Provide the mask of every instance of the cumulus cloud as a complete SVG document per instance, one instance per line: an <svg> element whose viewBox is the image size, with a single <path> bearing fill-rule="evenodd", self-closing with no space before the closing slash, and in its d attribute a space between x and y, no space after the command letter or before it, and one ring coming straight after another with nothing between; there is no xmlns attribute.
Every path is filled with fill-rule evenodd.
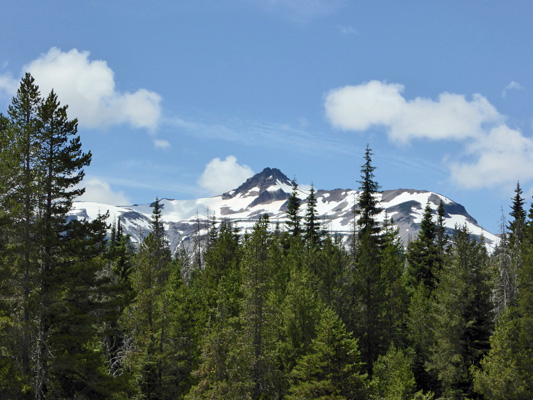
<svg viewBox="0 0 533 400"><path fill-rule="evenodd" d="M481 95L475 94L469 102L463 95L444 93L435 100L417 97L413 100L406 100L402 95L405 86L398 84L389 84L377 81L372 81L356 86L348 86L333 90L327 95L325 102L326 113L332 125L344 130L364 131L373 126L384 126L393 142L405 143L415 138L442 139L463 139L483 134L483 124L500 122L503 118L491 104Z"/></svg>
<svg viewBox="0 0 533 400"><path fill-rule="evenodd" d="M111 205L124 205L131 204L130 200L127 197L122 191L113 191L110 185L103 180L93 177L89 178L85 178L81 186L86 188L85 193L76 200L85 201L96 202Z"/></svg>
<svg viewBox="0 0 533 400"><path fill-rule="evenodd" d="M245 181L245 180L253 175L252 169L246 165L238 165L236 157L229 155L224 161L219 158L215 158L208 163L203 173L198 182L201 187L208 190L213 195L218 195L228 191L237 187Z"/></svg>
<svg viewBox="0 0 533 400"><path fill-rule="evenodd" d="M156 148L165 149L169 148L171 147L170 143L166 140L159 139L155 139L154 141L154 145Z"/></svg>
<svg viewBox="0 0 533 400"><path fill-rule="evenodd" d="M464 146L460 156L447 162L451 180L457 184L467 188L493 187L510 182L533 180L533 139L505 124L505 119L485 97L475 93L469 101L462 95L443 93L435 100L418 97L410 101L402 96L404 86L400 84L387 84L376 80L356 86L348 86L333 90L326 96L325 103L326 113L332 125L343 130L363 131L375 126L383 127L391 140L398 143L406 143L416 139L445 140L456 140ZM511 89L519 89L513 82L507 87Z"/></svg>
<svg viewBox="0 0 533 400"><path fill-rule="evenodd" d="M135 128L145 128L151 130L157 129L161 114L160 106L161 98L157 93L144 89L140 89L132 93L117 91L115 87L114 73L104 60L90 60L88 51L79 52L76 48L64 53L59 48L53 47L45 54L32 61L24 67L24 71L28 71L33 75L44 96L52 89L57 93L61 102L69 105L69 116L78 118L80 125L92 128L99 128L119 124L126 123Z"/></svg>

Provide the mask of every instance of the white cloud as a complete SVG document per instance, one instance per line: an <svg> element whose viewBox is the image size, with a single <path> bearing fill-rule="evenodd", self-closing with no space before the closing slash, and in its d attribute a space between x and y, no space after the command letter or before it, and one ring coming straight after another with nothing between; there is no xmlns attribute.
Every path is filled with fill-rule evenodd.
<svg viewBox="0 0 533 400"><path fill-rule="evenodd" d="M405 99L401 94L404 89L403 85L373 81L356 86L349 86L331 91L327 96L325 102L326 113L332 125L344 130L364 131L374 126L384 127L389 138L398 143L406 143L414 139L454 140L463 144L463 150L452 158L446 157L451 180L461 186L468 188L490 188L519 180L523 182L533 180L533 139L505 124L505 119L486 98L478 94L473 95L471 100L467 100L464 96L450 93L441 93L436 101L419 97L412 100ZM512 82L507 88L518 89L519 85Z"/></svg>
<svg viewBox="0 0 533 400"><path fill-rule="evenodd" d="M18 81L11 76L12 75L5 73L7 74L1 74L0 77L0 94L3 92L8 95L11 96L15 95L18 87Z"/></svg>
<svg viewBox="0 0 533 400"><path fill-rule="evenodd" d="M114 73L104 60L90 60L88 51L79 52L76 48L64 53L59 48L53 47L47 53L32 61L24 67L24 71L29 71L34 77L44 97L54 88L62 104L69 104L69 117L78 117L80 125L92 128L97 128L126 123L136 128L145 128L152 130L157 128L161 115L160 104L161 98L157 93L144 89L139 89L133 93L117 91L115 87Z"/></svg>
<svg viewBox="0 0 533 400"><path fill-rule="evenodd" d="M89 201L112 205L124 205L131 204L130 200L127 197L122 191L114 192L108 182L101 179L93 177L89 178L86 177L82 183L81 186L86 188L85 193L76 200L82 201Z"/></svg>
<svg viewBox="0 0 533 400"><path fill-rule="evenodd" d="M502 91L502 96L504 99L507 95L507 92L510 90L524 90L524 88L518 83L514 81L511 81Z"/></svg>
<svg viewBox="0 0 533 400"><path fill-rule="evenodd" d="M166 140L159 139L155 139L154 142L155 147L158 148L162 149L166 149L171 147L170 143Z"/></svg>
<svg viewBox="0 0 533 400"><path fill-rule="evenodd" d="M493 187L511 182L519 181L524 182L533 180L533 139L524 136L521 132L512 129L505 125L501 125L493 128L479 140L474 141L466 146L466 152L475 159L470 162L453 162L449 164L452 180L464 187L471 188Z"/></svg>
<svg viewBox="0 0 533 400"><path fill-rule="evenodd" d="M200 186L208 190L213 195L219 195L237 187L245 181L245 180L253 175L252 169L246 165L238 165L236 157L230 155L224 160L217 158L210 161L207 165L203 173L198 182Z"/></svg>
<svg viewBox="0 0 533 400"><path fill-rule="evenodd" d="M475 94L470 102L461 95L446 93L441 94L436 101L419 97L412 100L406 100L402 95L405 86L398 84L389 84L377 81L371 81L357 86L348 86L333 90L327 95L325 102L326 113L330 121L334 126L344 130L364 131L373 126L382 126L386 128L389 138L396 142L405 143L415 138L442 139L463 139L480 135L484 124L501 121L503 118L489 102L481 95Z"/></svg>

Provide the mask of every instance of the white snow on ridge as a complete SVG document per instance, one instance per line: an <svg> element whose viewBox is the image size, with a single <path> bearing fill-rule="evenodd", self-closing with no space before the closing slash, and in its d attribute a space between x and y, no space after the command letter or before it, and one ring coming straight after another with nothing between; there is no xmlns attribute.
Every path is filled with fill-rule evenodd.
<svg viewBox="0 0 533 400"><path fill-rule="evenodd" d="M191 234L187 227L192 225L197 218L204 222L211 217L215 217L217 221L226 218L234 221L243 232L251 229L258 218L264 214L269 214L271 223L281 222L283 230L287 212L281 209L287 200L267 200L271 198L278 198L277 192L281 190L288 194L292 194L292 185L270 174L268 178L255 180L251 189L237 193L237 189L229 191L225 195L187 200L179 200L161 199L162 211L162 219L166 228L172 227L174 237L184 238ZM379 222L383 222L385 218L399 218L404 239L417 231L416 225L422 221L425 207L430 197L438 197L446 204L455 204L452 200L434 192L397 189L393 191L387 191L376 196L384 210L399 206L389 213L383 212L376 217ZM337 189L329 191L316 190L316 210L322 221L322 226L328 230L345 234L349 234L353 226L353 218L352 211L354 203L358 201L359 191L351 189ZM93 219L109 211L108 223L113 224L121 214L129 213L123 222L123 226L128 228L129 232L136 232L139 238L142 230L151 228L149 223L153 210L150 203L139 205L117 207L88 202L75 202L71 215L81 218ZM486 237L487 244L499 242L499 238L468 221L466 215L452 214L445 219L446 227L452 229L456 226L466 226L472 234ZM298 185L298 196L303 202L300 209L300 215L304 218L307 210L306 199L310 192L312 185ZM249 207L262 192L265 196L260 197L265 202L256 202L253 207ZM430 206L434 211L438 205L430 201ZM173 223L186 223L178 228ZM390 201L382 201L384 195Z"/></svg>
<svg viewBox="0 0 533 400"><path fill-rule="evenodd" d="M383 203L383 206L388 207L392 207L410 201L416 201L420 203L424 208L429 198L432 193L430 192L416 192L414 193L404 192L399 195L395 197L391 200L387 202Z"/></svg>

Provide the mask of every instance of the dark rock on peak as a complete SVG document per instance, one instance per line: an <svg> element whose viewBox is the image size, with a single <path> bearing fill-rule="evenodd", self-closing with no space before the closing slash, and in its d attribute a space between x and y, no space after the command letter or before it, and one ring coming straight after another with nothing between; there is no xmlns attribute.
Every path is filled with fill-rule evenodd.
<svg viewBox="0 0 533 400"><path fill-rule="evenodd" d="M239 194L244 195L251 195L256 196L268 190L268 188L281 184L292 185L293 182L277 168L265 168L264 170L248 179L241 185L238 188L223 194L223 198L232 198ZM282 196L278 194L278 198Z"/></svg>

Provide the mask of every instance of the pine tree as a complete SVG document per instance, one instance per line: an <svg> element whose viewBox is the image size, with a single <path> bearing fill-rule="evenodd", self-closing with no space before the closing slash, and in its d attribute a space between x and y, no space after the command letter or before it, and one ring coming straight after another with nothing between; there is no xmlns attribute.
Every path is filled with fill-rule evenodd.
<svg viewBox="0 0 533 400"><path fill-rule="evenodd" d="M194 382L192 372L198 367L200 334L197 329L196 320L195 298L191 289L187 287L181 274L182 267L178 261L172 261L170 275L164 292L165 300L168 306L165 333L166 339L161 357L162 381L161 379L163 397L170 399L183 399L190 389Z"/></svg>
<svg viewBox="0 0 533 400"><path fill-rule="evenodd" d="M374 172L375 168L372 164L372 152L369 146L367 145L364 158L365 162L361 168L361 178L359 190L360 190L358 202L358 215L357 224L359 229L358 234L360 239L365 236L371 237L378 242L380 230L379 224L376 219L377 215L383 210L379 207L379 200L378 198L380 186L375 180Z"/></svg>
<svg viewBox="0 0 533 400"><path fill-rule="evenodd" d="M305 220L305 230L304 228L305 236L305 240L309 247L315 247L320 245L321 241L321 231L319 219L316 208L317 204L314 186L311 186L311 190L307 199L307 210Z"/></svg>
<svg viewBox="0 0 533 400"><path fill-rule="evenodd" d="M356 245L353 254L353 276L349 278L349 295L353 303L347 317L348 326L352 329L361 346L362 359L370 369L378 355L384 352L388 343L384 342L383 333L384 316L383 309L384 284L381 269L381 253L382 237L381 228L375 217L383 210L379 206L378 193L379 186L374 179L374 173L375 167L372 166L371 149L367 146L364 157L365 162L361 168L360 192L358 205L359 211L357 223L359 228Z"/></svg>
<svg viewBox="0 0 533 400"><path fill-rule="evenodd" d="M404 273L405 257L403 245L399 236L399 229L394 227L392 219L389 222L386 217L383 229L384 229L383 240L381 255L381 270L383 286L383 324L382 333L384 343L395 343L399 346L404 344L406 331L405 326L408 307L408 294L405 285Z"/></svg>
<svg viewBox="0 0 533 400"><path fill-rule="evenodd" d="M295 365L296 360L308 352L311 345L311 341L316 337L316 324L320 318L320 314L323 308L312 286L312 282L311 275L307 269L293 269L286 290L286 295L281 306L281 332L280 349L283 366L285 371L291 371Z"/></svg>
<svg viewBox="0 0 533 400"><path fill-rule="evenodd" d="M299 359L291 374L292 383L290 389L290 394L285 397L289 400L306 399L365 399L367 387L366 376L362 371L363 367L357 342L346 330L345 326L331 309L327 308L323 313L318 327L317 336L312 342L310 352Z"/></svg>
<svg viewBox="0 0 533 400"><path fill-rule="evenodd" d="M533 395L533 305L533 205L524 226L520 250L521 258L521 265L518 269L513 262L512 250L499 254L500 270L511 267L510 271L516 273L516 282L511 282L510 286L513 290L513 301L509 301L504 309L500 311L494 334L490 338L491 349L482 361L480 368L473 368L475 390L489 399L530 399ZM515 205L520 203L517 189ZM506 288L502 283L500 278L500 288ZM506 264L502 265L501 259L506 260ZM512 207L519 210L521 207ZM505 242L502 247L506 249Z"/></svg>
<svg viewBox="0 0 533 400"><path fill-rule="evenodd" d="M407 256L408 262L407 272L411 287L416 288L419 283L423 283L431 291L436 287L438 270L440 267L441 262L437 240L437 226L433 220L432 211L429 201L426 205L417 239L413 241L409 244ZM442 237L442 230L440 233Z"/></svg>
<svg viewBox="0 0 533 400"><path fill-rule="evenodd" d="M343 287L347 271L348 259L347 252L342 241L342 237L339 235L333 239L330 237L326 237L322 248L316 256L317 260L317 267L315 271L318 286L317 290L320 296L321 301L327 306L333 308L342 318Z"/></svg>
<svg viewBox="0 0 533 400"><path fill-rule="evenodd" d="M493 327L490 298L488 267L488 259L484 245L471 237L466 228L456 229L454 237L454 245L452 257L449 264L445 266L440 276L440 282L436 292L436 310L435 341L432 351L430 366L436 373L442 384L445 396L458 399L473 395L473 379L469 366L478 364L489 349L489 338Z"/></svg>
<svg viewBox="0 0 533 400"><path fill-rule="evenodd" d="M444 262L444 258L447 251L449 239L446 233L445 220L445 213L444 204L442 200L440 200L439 205L437 211L436 238L436 243L439 255L438 259L441 264ZM441 269L443 265L438 265L437 271Z"/></svg>
<svg viewBox="0 0 533 400"><path fill-rule="evenodd" d="M27 73L22 80L18 91L8 109L8 122L3 119L2 146L2 194L1 198L5 221L10 221L11 249L5 254L15 265L12 276L20 283L13 287L16 302L14 309L22 311L16 317L21 340L17 352L11 355L21 362L19 367L25 377L22 389L37 399L53 397L73 398L81 391L94 395L104 396L108 393L107 380L102 371L101 359L93 343L97 340L97 315L105 306L99 297L102 281L99 276L103 265L105 226L101 218L91 222L68 222L67 215L71 208L73 198L83 193L83 189L77 188L84 176L83 168L89 164L91 155L82 151L76 120L67 120L66 106L62 107L53 91L43 102L33 78Z"/></svg>
<svg viewBox="0 0 533 400"><path fill-rule="evenodd" d="M238 232L226 220L219 225L216 241L205 251L205 269L195 271L190 282L189 312L193 320L185 323L193 324L193 338L196 334L199 350L199 361L192 374L196 381L186 398L190 399L205 398L238 398L243 393L250 393L252 385L250 374L243 371L247 364L239 360L239 354L242 350L237 344L242 331L239 317L243 298L241 265L243 252L239 240Z"/></svg>
<svg viewBox="0 0 533 400"><path fill-rule="evenodd" d="M521 325L517 314L514 310L510 309L503 312L497 322L495 331L490 338L490 351L481 361L479 366L472 368L474 390L488 400L508 400L529 399L533 393L532 377L526 368L528 360L528 355L520 339Z"/></svg>
<svg viewBox="0 0 533 400"><path fill-rule="evenodd" d="M40 188L37 205L39 211L36 220L39 248L39 300L36 355L36 397L75 397L79 390L101 395L108 391L107 378L99 373L101 358L96 349L90 346L97 336L95 311L107 307L104 301L96 300L103 283L100 273L104 267L105 215L92 222L67 223L67 213L71 209L73 199L83 193L84 189L78 187L84 176L83 168L90 164L91 154L82 152L81 139L77 134L77 120L67 120L67 106L61 106L53 90L38 109L38 141L37 162L33 167L37 172L37 182ZM71 332L77 339L65 342L65 332ZM66 360L62 354L69 354L70 358Z"/></svg>
<svg viewBox="0 0 533 400"><path fill-rule="evenodd" d="M294 237L298 237L301 233L301 218L299 214L300 209L301 205L301 201L298 195L298 186L295 179L291 182L293 183L292 190L291 194L287 202L287 220L286 224L288 232Z"/></svg>
<svg viewBox="0 0 533 400"><path fill-rule="evenodd" d="M243 298L241 318L243 329L242 343L244 362L248 364L253 386L250 396L254 399L265 398L273 398L279 390L280 380L279 374L274 361L275 333L273 309L269 299L272 292L273 278L273 267L270 249L271 241L271 235L268 231L268 218L266 214L257 222L251 235L246 241L244 247L243 270Z"/></svg>
<svg viewBox="0 0 533 400"><path fill-rule="evenodd" d="M110 238L108 242L106 258L108 265L106 272L109 277L108 289L106 294L110 297L110 308L107 319L103 325L103 345L108 365L108 373L115 377L119 377L124 374L124 355L127 345L128 334L120 325L119 320L125 308L130 305L134 297L134 293L131 281L131 274L133 267L134 250L129 235L124 234L121 223L120 217L115 225L112 226Z"/></svg>
<svg viewBox="0 0 533 400"><path fill-rule="evenodd" d="M373 371L372 385L375 397L380 399L395 400L409 400L414 398L416 387L415 377L411 368L412 361L410 356L403 351L402 349L392 345L385 355L380 356L374 364Z"/></svg>
<svg viewBox="0 0 533 400"><path fill-rule="evenodd" d="M369 369L379 355L385 353L388 343L384 337L385 331L384 307L385 289L386 284L383 279L380 249L368 230L365 236L360 237L354 280L355 291L354 328L355 337L360 340L362 359Z"/></svg>
<svg viewBox="0 0 533 400"><path fill-rule="evenodd" d="M8 109L8 115L10 122L9 141L4 152L8 165L7 171L12 176L7 183L7 189L4 203L12 219L14 245L18 248L14 252L17 259L16 264L22 266L18 272L21 284L22 302L21 307L15 304L14 309L21 309L22 335L21 352L22 370L25 375L30 375L30 350L32 346L30 339L32 335L31 316L34 307L31 303L31 294L35 282L37 271L35 264L35 247L32 240L35 235L35 211L37 207L38 184L37 171L34 167L37 163L38 137L37 138L38 120L37 113L42 101L38 87L30 74L26 73L20 84L17 94Z"/></svg>
<svg viewBox="0 0 533 400"><path fill-rule="evenodd" d="M523 237L523 232L525 224L526 218L526 213L524 207L524 200L522 196L523 192L518 181L515 191L515 195L512 199L513 203L512 204L510 215L512 218L508 226L509 234L509 241L511 249L517 249L520 247Z"/></svg>
<svg viewBox="0 0 533 400"><path fill-rule="evenodd" d="M418 388L426 392L435 392L440 389L440 384L434 374L428 372L426 366L430 359L433 346L435 341L434 337L435 321L436 314L434 310L435 306L433 297L426 286L421 282L411 293L407 318L407 328L410 347L414 350L413 369Z"/></svg>
<svg viewBox="0 0 533 400"><path fill-rule="evenodd" d="M129 361L133 367L134 371L141 372L139 385L143 398L151 398L153 391L148 392L142 388L157 387L156 396L163 397L162 388L163 377L162 358L167 337L168 311L168 302L164 295L170 273L171 259L170 249L166 240L162 222L162 210L160 202L157 198L153 204L152 223L151 232L142 242L135 260L131 278L135 296L132 304L124 312L123 321L133 334L133 338L138 350L132 353ZM145 375L151 371L151 375Z"/></svg>

